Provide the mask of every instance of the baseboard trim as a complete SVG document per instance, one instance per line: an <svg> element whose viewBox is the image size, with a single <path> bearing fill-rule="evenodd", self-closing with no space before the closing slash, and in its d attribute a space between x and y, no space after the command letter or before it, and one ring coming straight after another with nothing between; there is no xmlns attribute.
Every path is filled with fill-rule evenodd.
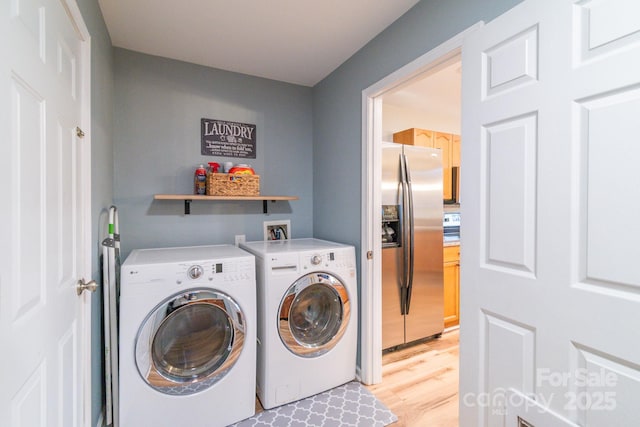
<svg viewBox="0 0 640 427"><path fill-rule="evenodd" d="M444 329L443 333L445 333L453 331L460 329L460 325L458 324Z"/></svg>

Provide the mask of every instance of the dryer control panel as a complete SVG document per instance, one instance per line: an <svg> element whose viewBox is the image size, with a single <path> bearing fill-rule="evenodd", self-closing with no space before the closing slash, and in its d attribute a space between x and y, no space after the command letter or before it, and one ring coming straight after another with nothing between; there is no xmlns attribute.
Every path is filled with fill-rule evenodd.
<svg viewBox="0 0 640 427"><path fill-rule="evenodd" d="M337 269L355 267L355 260L345 252L339 251L322 251L324 252L304 253L300 254L300 261L303 271L320 268L328 268Z"/></svg>
<svg viewBox="0 0 640 427"><path fill-rule="evenodd" d="M326 269L333 270L356 269L355 257L352 249L333 249L295 252L273 253L266 256L264 263L270 274L277 275L285 275L293 273L301 274Z"/></svg>

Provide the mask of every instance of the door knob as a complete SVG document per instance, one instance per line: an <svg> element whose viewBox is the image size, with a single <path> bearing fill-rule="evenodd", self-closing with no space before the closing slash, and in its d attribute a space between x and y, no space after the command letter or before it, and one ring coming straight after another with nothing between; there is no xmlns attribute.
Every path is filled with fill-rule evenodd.
<svg viewBox="0 0 640 427"><path fill-rule="evenodd" d="M87 290L91 292L95 292L98 286L98 284L93 280L88 281L90 282L85 282L84 278L79 280L77 281L76 285L77 295L81 295L83 291Z"/></svg>

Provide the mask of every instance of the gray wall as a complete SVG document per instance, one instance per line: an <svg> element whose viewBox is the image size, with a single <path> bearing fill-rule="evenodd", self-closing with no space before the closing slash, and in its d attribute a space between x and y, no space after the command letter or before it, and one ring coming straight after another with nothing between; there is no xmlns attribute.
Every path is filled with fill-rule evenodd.
<svg viewBox="0 0 640 427"><path fill-rule="evenodd" d="M311 88L233 73L115 48L115 107L114 120L115 174L114 201L120 212L123 260L132 249L189 245L233 243L235 234L245 234L248 240L263 240L263 221L290 219L293 237L308 237L312 235L312 92ZM192 202L191 215L184 216L184 203L179 201L153 201L155 193L188 194L193 193L193 174L197 164L226 159L200 155L200 118L217 119L255 124L257 128L257 159L227 159L239 163L250 163L261 178L261 193L268 195L291 195L300 197L297 201L269 203L269 215L262 214L262 202Z"/></svg>
<svg viewBox="0 0 640 427"><path fill-rule="evenodd" d="M355 244L360 266L359 254L361 245L360 236L363 217L365 213L361 211L361 187L363 172L361 143L362 135L362 91L378 81L479 21L489 22L522 0L423 0L396 21L317 85L313 88L313 167L314 175L313 204L314 216L313 229L315 237Z"/></svg>
<svg viewBox="0 0 640 427"><path fill-rule="evenodd" d="M522 0L494 0L488 1L466 0L423 0L376 37L326 78L313 88L314 127L313 158L314 181L313 196L314 216L313 229L316 237L348 242L360 247L361 213L362 154L361 147L362 107L361 98L363 90L479 21L490 21ZM339 221L336 214L336 206L340 206Z"/></svg>
<svg viewBox="0 0 640 427"><path fill-rule="evenodd" d="M91 36L91 77L92 95L91 108L92 112L91 129L91 169L92 191L91 204L92 226L91 239L92 243L92 277L101 284L101 267L99 258L101 251L99 244L104 236L104 215L113 198L113 154L112 131L113 93L113 52L110 39L97 0L78 0L78 5ZM103 395L103 373L102 356L103 352L102 317L102 294L99 290L92 297L91 347L92 405L91 425L95 426L102 410Z"/></svg>

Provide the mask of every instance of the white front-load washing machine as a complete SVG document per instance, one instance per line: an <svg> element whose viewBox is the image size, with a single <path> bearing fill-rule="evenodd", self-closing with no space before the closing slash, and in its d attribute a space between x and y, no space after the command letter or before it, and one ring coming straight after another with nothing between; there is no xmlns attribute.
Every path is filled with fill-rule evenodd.
<svg viewBox="0 0 640 427"><path fill-rule="evenodd" d="M319 393L353 380L356 374L357 328L358 321L356 264L354 247L310 238L278 241L249 242L239 245L256 256L256 268L258 295L258 337L257 394L264 408L271 408Z"/></svg>
<svg viewBox="0 0 640 427"><path fill-rule="evenodd" d="M133 250L121 267L120 323L120 401L119 418L121 427L158 426L226 426L255 414L256 330L256 295L255 260L252 255L234 246L215 245L211 246Z"/></svg>

